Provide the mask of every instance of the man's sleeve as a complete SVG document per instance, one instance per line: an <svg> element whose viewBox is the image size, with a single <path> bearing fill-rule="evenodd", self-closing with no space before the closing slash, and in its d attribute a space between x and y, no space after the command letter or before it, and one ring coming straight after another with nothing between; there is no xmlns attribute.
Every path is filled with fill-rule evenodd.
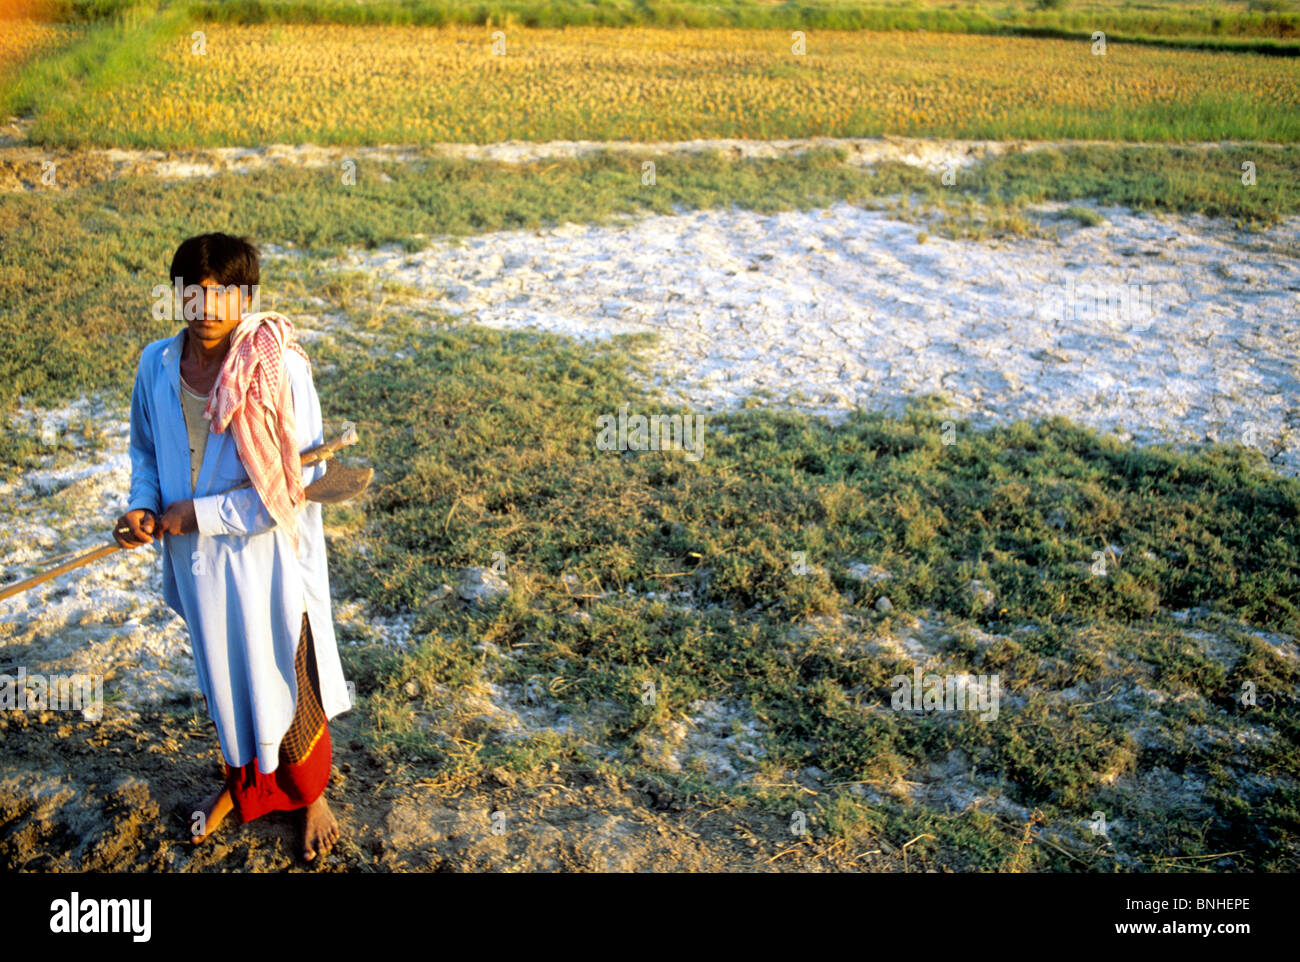
<svg viewBox="0 0 1300 962"><path fill-rule="evenodd" d="M129 452L131 463L131 476L127 510L148 509L157 516L161 514L160 492L153 431L150 415L146 386L143 375L145 359L142 353L134 384L132 396L129 435Z"/></svg>
<svg viewBox="0 0 1300 962"><path fill-rule="evenodd" d="M233 491L193 499L198 532L205 535L253 535L265 532L276 526L276 522L267 509L255 488L251 486ZM286 374L290 379L299 448L300 453L323 442L323 432L319 402L310 373L306 365L286 365ZM303 468L303 482L304 488L325 473L324 462Z"/></svg>

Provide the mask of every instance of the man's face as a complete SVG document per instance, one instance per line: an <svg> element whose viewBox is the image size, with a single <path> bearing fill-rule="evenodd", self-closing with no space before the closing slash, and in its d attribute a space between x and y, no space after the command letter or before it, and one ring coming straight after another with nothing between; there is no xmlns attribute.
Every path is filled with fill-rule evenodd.
<svg viewBox="0 0 1300 962"><path fill-rule="evenodd" d="M201 292L186 287L184 294L187 303L185 313L190 335L208 347L216 346L228 337L241 320L241 293L237 285L226 287L210 277L204 277L200 283ZM203 304L198 303L201 296Z"/></svg>

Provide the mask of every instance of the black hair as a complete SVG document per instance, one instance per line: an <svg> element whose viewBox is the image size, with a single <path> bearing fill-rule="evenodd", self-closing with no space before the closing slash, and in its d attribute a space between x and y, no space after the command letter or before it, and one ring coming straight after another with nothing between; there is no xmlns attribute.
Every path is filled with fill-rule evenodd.
<svg viewBox="0 0 1300 962"><path fill-rule="evenodd" d="M236 237L222 233L209 233L188 238L179 245L171 262L170 275L174 286L179 281L182 286L197 285L207 276L224 286L236 286L252 292L256 290L260 275L259 259L260 251L244 237Z"/></svg>

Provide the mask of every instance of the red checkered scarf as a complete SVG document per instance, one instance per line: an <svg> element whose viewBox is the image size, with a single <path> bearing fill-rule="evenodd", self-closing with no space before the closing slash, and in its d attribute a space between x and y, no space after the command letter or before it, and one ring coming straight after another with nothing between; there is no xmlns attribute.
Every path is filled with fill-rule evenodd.
<svg viewBox="0 0 1300 962"><path fill-rule="evenodd" d="M285 372L284 351L294 349L310 364L309 358L295 340L293 322L275 311L245 315L232 334L229 348L204 412L211 420L211 430L217 434L231 427L241 462L272 518L289 534L296 552L299 544L296 506L305 501L291 384Z"/></svg>

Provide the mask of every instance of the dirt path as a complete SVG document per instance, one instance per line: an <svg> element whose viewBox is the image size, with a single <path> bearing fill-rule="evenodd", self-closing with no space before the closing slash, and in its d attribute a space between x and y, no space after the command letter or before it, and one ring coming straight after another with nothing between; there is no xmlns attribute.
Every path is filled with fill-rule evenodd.
<svg viewBox="0 0 1300 962"><path fill-rule="evenodd" d="M800 153L812 147L843 146L848 152L848 164L867 168L883 161L898 161L937 172L947 165L964 168L1002 154L1076 146L1142 147L1155 145L1076 140L1043 141L1021 140L1000 141L894 137L846 138L817 137L770 140L702 139L678 142L594 141L508 142L489 144L390 145L329 147L307 144L276 144L253 147L196 148L185 150L158 150L99 148L80 149L36 147L25 142L30 122L11 117L0 131L0 193L48 189L70 189L120 177L152 177L172 181L232 172L251 172L278 166L317 167L337 165L348 159L402 164L439 156L519 164L540 160L580 157L603 149L618 153L728 151L738 159L767 158ZM1209 142L1186 145L1197 149L1212 150L1233 146L1232 142ZM57 168L52 183L42 181L44 165L52 161Z"/></svg>

